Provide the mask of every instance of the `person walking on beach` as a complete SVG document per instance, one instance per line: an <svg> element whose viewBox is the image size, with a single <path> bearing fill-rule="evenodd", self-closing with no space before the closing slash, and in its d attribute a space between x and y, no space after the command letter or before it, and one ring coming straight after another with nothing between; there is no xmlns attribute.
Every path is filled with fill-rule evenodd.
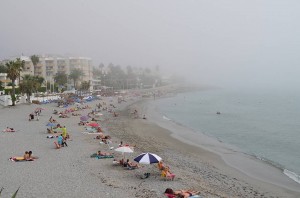
<svg viewBox="0 0 300 198"><path fill-rule="evenodd" d="M66 144L67 138L63 138L62 141L62 147L66 146L67 147L68 147L67 142Z"/></svg>
<svg viewBox="0 0 300 198"><path fill-rule="evenodd" d="M62 128L62 135L65 140L67 137L67 130L65 126Z"/></svg>

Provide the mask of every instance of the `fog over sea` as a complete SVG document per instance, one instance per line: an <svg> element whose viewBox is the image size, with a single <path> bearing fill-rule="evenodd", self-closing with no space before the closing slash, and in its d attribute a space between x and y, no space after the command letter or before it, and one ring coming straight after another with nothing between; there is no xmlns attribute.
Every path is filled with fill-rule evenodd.
<svg viewBox="0 0 300 198"><path fill-rule="evenodd" d="M253 90L255 89L243 90L213 89L211 90L183 93L178 94L174 97L166 98L157 101L160 111L164 116L164 118L181 124L193 129L198 132L216 138L220 141L237 147L243 152L256 157L281 169L285 175L300 183L300 117L300 93L293 92L292 90Z"/></svg>

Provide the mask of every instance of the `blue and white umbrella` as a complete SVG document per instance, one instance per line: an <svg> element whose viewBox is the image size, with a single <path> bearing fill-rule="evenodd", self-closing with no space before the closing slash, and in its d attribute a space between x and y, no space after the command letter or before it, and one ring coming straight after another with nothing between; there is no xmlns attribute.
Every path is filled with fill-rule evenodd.
<svg viewBox="0 0 300 198"><path fill-rule="evenodd" d="M134 157L134 161L135 161L142 164L150 164L157 163L162 160L162 158L155 154L151 153L143 153L141 154L135 158Z"/></svg>
<svg viewBox="0 0 300 198"><path fill-rule="evenodd" d="M54 123L49 122L46 126L48 126L53 127L57 125L58 124Z"/></svg>

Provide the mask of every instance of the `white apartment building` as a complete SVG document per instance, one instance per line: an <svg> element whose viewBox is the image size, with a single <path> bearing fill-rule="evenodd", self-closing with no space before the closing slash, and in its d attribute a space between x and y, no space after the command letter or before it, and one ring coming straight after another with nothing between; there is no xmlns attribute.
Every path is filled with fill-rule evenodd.
<svg viewBox="0 0 300 198"><path fill-rule="evenodd" d="M40 56L39 58L39 62L36 67L35 70L34 74L40 76L44 77L45 80L49 82L53 82L54 76L58 73L64 73L68 75L69 75L73 68L74 69L81 69L83 72L84 76L79 80L80 82L85 81L89 81L89 83L92 79L92 61L90 58L82 57L67 57L45 56ZM73 84L72 82L69 82L69 87L72 88Z"/></svg>
<svg viewBox="0 0 300 198"><path fill-rule="evenodd" d="M19 56L21 57L16 57L19 58L23 61L25 62L24 68L22 70L20 74L21 77L20 80L22 80L22 76L27 75L34 75L34 67L30 58L31 57L23 56ZM7 82L8 83L12 81L8 78L6 78L6 73L5 75L5 79L4 81L4 76L3 76L4 74L2 74L1 78L3 83L5 80L5 86L7 86ZM0 63L4 65L10 61L12 60L16 60L16 58L15 58L13 59L7 59L0 61ZM20 79L16 79L16 82L15 82L18 87L19 81L19 80Z"/></svg>
<svg viewBox="0 0 300 198"><path fill-rule="evenodd" d="M54 76L58 73L64 73L68 75L69 75L72 69L81 69L83 72L84 76L79 80L79 85L81 81L86 81L91 82L92 80L92 70L93 70L91 58L83 57L70 57L54 56L43 55L39 56L39 61L35 68L30 58L30 57L25 56L21 56L20 59L25 61L25 66L21 73L21 77L27 74L44 77L43 78L48 82L54 83ZM73 82L69 81L71 82L68 82L69 86L67 87L72 88L73 88ZM5 60L0 62L4 64L10 60ZM12 60L16 60L14 59L10 59ZM92 85L91 88L92 90Z"/></svg>

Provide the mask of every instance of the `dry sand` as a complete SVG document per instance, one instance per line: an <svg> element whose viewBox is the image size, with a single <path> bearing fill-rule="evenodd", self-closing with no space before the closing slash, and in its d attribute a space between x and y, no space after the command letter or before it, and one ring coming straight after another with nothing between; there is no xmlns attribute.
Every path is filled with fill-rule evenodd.
<svg viewBox="0 0 300 198"><path fill-rule="evenodd" d="M77 125L80 117L62 118L54 117L61 124L66 126L71 137L67 147L58 150L54 148L54 139L46 139L46 125L48 120L52 114L52 109L57 109L54 104L42 105L47 109L42 114L39 121L28 121L28 115L39 105L22 105L14 107L8 107L0 109L0 128L13 127L19 131L12 133L0 132L0 186L4 187L1 197L10 197L19 186L20 190L17 197L27 198L36 197L117 197L163 197L164 190L169 187L176 189L192 188L201 192L204 197L300 197L300 193L254 179L229 166L217 155L211 152L195 146L187 144L172 137L170 131L159 126L151 119L146 120L131 118L130 112L137 108L141 112L149 112L145 103L135 103L137 99L128 99L126 103L117 104L115 97L112 102L117 106L116 111L120 112L119 117L113 117L111 113L105 113L104 120L101 125L106 134L112 135L113 144L109 146L104 144L99 144L99 140L94 139L95 135L83 134L84 128ZM112 164L112 159L103 159L97 160L89 156L98 150L109 152L114 150L108 150L110 146L116 147L121 140L125 143L138 146L133 154L125 154L128 158L132 159L142 152L152 152L158 154L176 175L175 181L165 181L160 178L160 173L154 165L145 165L141 170L125 170L121 167ZM35 162L12 162L7 159L12 156L22 156L25 150L32 150L34 156L40 157ZM143 180L137 177L146 171L151 173L150 178ZM88 104L93 107L101 101L96 101ZM84 115L92 109L77 112ZM114 152L116 157L121 158L122 154Z"/></svg>

